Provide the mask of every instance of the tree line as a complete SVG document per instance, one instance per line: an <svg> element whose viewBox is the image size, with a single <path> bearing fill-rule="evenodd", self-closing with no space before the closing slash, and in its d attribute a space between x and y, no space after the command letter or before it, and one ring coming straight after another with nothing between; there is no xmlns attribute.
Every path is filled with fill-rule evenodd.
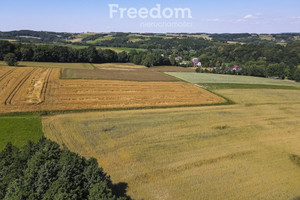
<svg viewBox="0 0 300 200"><path fill-rule="evenodd" d="M109 49L97 49L92 46L85 48L79 49L75 49L71 47L56 45L45 45L29 44L15 43L11 43L7 41L0 41L0 60L3 60L5 56L9 53L13 53L18 61L25 61L48 62L69 62L73 63L78 62L86 63L84 62L94 63L117 62L128 62L128 57L126 52L117 53Z"/></svg>
<svg viewBox="0 0 300 200"><path fill-rule="evenodd" d="M99 167L96 159L92 158L88 160L73 153L65 148L61 149L58 144L44 138L41 138L37 144L30 142L22 147L18 148L9 143L6 147L0 154L0 199L7 200L48 200L59 199L82 200L97 200L101 199L112 200L122 200L131 199L124 192L120 192L116 186L112 184L110 177Z"/></svg>
<svg viewBox="0 0 300 200"><path fill-rule="evenodd" d="M239 74L264 77L273 76L292 79L300 81L298 77L299 71L298 67L300 64L300 41L293 41L284 46L276 44L257 44L253 43L245 44L229 44L213 42L200 39L191 38L183 39L170 39L154 38L148 41L140 41L136 43L143 43L148 49L148 51L139 51L133 50L128 53L124 52L117 53L109 49L98 49L93 46L80 49L75 49L71 47L55 45L41 45L33 44L11 43L7 41L0 41L0 60L3 60L6 55L10 53L14 54L17 61L59 62L83 62L96 63L119 62L130 62L148 67L164 65L171 65L175 66L184 64L184 66L188 66L192 65L191 58L198 58L204 68L214 68L213 72L220 73L236 73L236 71L231 71L232 66L237 65L242 69ZM107 43L112 42L120 45L123 44L110 39ZM12 60L13 55L10 54L9 60ZM121 35L120 38L125 38L126 36Z"/></svg>
<svg viewBox="0 0 300 200"><path fill-rule="evenodd" d="M33 44L11 43L7 41L0 41L0 60L11 61L25 61L48 62L85 63L107 63L118 62L122 63L131 62L136 64L148 66L148 67L160 65L171 65L170 59L166 56L162 56L164 51L156 51L140 52L133 50L129 53L123 51L119 53L109 49L103 49L92 46L80 49L76 49L71 47L56 45L41 45Z"/></svg>

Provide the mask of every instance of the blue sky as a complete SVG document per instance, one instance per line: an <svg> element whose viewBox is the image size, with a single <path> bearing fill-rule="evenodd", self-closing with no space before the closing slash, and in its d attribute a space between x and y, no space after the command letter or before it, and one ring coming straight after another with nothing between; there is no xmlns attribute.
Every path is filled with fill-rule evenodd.
<svg viewBox="0 0 300 200"><path fill-rule="evenodd" d="M131 0L129 1L121 0L29 0L0 0L0 31L19 30L23 29L68 32L109 32L113 31L132 32L197 32L220 33L270 33L293 32L300 32L300 0L251 0L249 1L237 0L226 1L218 0L205 1L201 0L186 0L182 1L160 0L149 0L145 1L137 0ZM120 12L114 14L113 18L109 17L110 11L109 4L118 4L120 8L133 8L137 10L141 8L147 8L149 12L157 4L161 4L161 14L165 8L187 8L191 10L192 18L177 19L174 16L169 19L163 17L159 19L152 19L149 14L147 19L143 19L138 16L133 19L128 18L125 11L125 17L120 20Z"/></svg>

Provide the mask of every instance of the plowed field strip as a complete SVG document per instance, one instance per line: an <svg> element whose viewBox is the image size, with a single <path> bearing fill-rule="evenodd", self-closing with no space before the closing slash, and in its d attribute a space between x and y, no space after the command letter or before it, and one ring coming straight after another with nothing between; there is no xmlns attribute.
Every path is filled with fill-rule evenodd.
<svg viewBox="0 0 300 200"><path fill-rule="evenodd" d="M7 72L0 76L0 81L1 81L9 75L14 71L16 70L14 69L12 69L8 71Z"/></svg>
<svg viewBox="0 0 300 200"><path fill-rule="evenodd" d="M12 100L16 94L22 86L29 78L37 69L33 69L27 74L26 75L23 79L20 80L20 81L13 89L6 99L5 98L4 104L6 105L11 104Z"/></svg>

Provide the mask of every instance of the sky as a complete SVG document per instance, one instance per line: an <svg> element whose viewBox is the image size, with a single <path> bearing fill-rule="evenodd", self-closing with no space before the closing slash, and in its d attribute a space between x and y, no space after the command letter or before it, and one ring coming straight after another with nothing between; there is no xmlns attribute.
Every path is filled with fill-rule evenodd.
<svg viewBox="0 0 300 200"><path fill-rule="evenodd" d="M122 0L16 0L0 0L0 31L23 30L49 31L64 32L129 32L176 33L180 32L191 33L269 33L300 32L300 0L232 0L228 1L218 0L175 0L132 0L128 1ZM177 8L186 9L183 17L179 11L177 19L175 14ZM120 7L124 11L122 19ZM160 4L160 10L157 8Z"/></svg>

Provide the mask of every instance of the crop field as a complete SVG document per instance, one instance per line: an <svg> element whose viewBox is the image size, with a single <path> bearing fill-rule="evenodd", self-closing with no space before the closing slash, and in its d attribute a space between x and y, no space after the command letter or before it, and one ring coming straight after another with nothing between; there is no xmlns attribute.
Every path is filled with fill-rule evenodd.
<svg viewBox="0 0 300 200"><path fill-rule="evenodd" d="M208 84L212 83L214 84L218 83L243 84L249 84L270 85L276 85L289 86L300 87L300 83L297 83L293 81L265 78L246 76L238 76L218 74L202 73L194 73L188 72L184 73L178 72L165 72L168 74L189 82L199 84Z"/></svg>
<svg viewBox="0 0 300 200"><path fill-rule="evenodd" d="M30 67L47 68L64 68L81 69L94 69L93 65L89 63L62 63L44 62L34 62L20 61L18 65L18 67ZM8 66L2 61L0 61L0 66Z"/></svg>
<svg viewBox="0 0 300 200"><path fill-rule="evenodd" d="M115 80L136 81L178 81L178 79L174 77L160 72L160 70L164 70L164 67L148 68L144 66L125 63L111 63L107 64L93 64L97 69L93 70L77 69L63 69L61 75L61 79L87 79L110 80ZM178 67L167 67L166 70L170 70L179 71ZM185 68L180 68L183 69Z"/></svg>
<svg viewBox="0 0 300 200"><path fill-rule="evenodd" d="M97 158L99 163L111 176L114 183L125 182L129 185L128 194L135 199L263 199L296 199L300 197L300 168L294 157L300 155L300 90L254 89L222 89L214 91L231 99L238 104L233 105L145 110L113 111L65 114L42 117L43 131L48 138L66 146L71 150L84 156Z"/></svg>
<svg viewBox="0 0 300 200"><path fill-rule="evenodd" d="M103 64L94 64L95 67L99 69L108 69L123 70L121 69L128 70L139 69L143 69L148 68L142 65L138 65L131 63L105 63Z"/></svg>
<svg viewBox="0 0 300 200"><path fill-rule="evenodd" d="M266 40L271 41L276 39L271 35L259 35L260 39L262 40Z"/></svg>
<svg viewBox="0 0 300 200"><path fill-rule="evenodd" d="M192 84L181 82L147 82L125 81L101 80L59 80L60 69L46 68L36 68L0 67L0 113L23 112L61 110L78 110L101 109L123 109L132 108L155 107L184 106L225 103L226 100ZM158 72L159 75L164 75Z"/></svg>
<svg viewBox="0 0 300 200"><path fill-rule="evenodd" d="M43 135L42 129L42 125L40 117L38 114L21 114L19 115L0 115L0 152L4 149L8 142L10 142L14 145L18 147L20 147L25 144L29 141L37 142Z"/></svg>

